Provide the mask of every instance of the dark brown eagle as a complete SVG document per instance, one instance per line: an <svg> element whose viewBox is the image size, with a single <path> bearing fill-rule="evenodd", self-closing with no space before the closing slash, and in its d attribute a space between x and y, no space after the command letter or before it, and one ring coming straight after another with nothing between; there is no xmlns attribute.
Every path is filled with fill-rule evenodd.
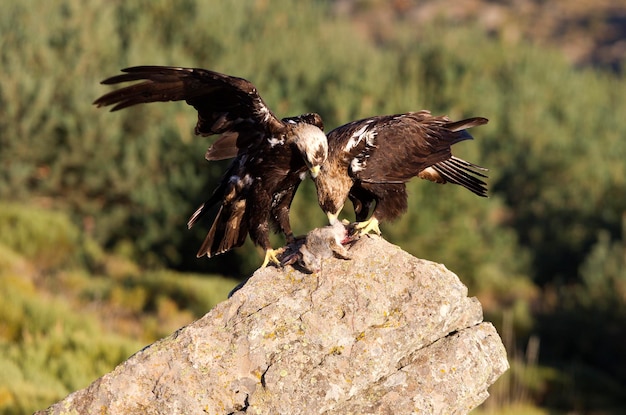
<svg viewBox="0 0 626 415"><path fill-rule="evenodd" d="M124 82L142 81L106 94L94 101L97 107L113 105L112 111L143 103L184 100L198 111L198 120L195 129L196 134L204 136L219 134L219 137L207 151L205 158L209 161L234 158L213 194L190 218L188 224L189 229L205 214L217 205L217 212L210 229L196 256L211 257L242 245L249 234L253 242L265 250L264 267L270 261L279 264L276 253L270 246L269 234L270 226L284 234L289 242L293 237L289 217L289 209L297 188L309 170L314 177L327 156L327 142L320 115L306 114L296 117L278 119L265 104L254 85L247 80L203 69L155 66L139 66L123 69L124 73L104 80L102 84L116 84Z"/></svg>
<svg viewBox="0 0 626 415"><path fill-rule="evenodd" d="M472 138L466 129L488 123L488 119L477 117L454 122L443 116L433 116L428 110L401 114L371 117L346 124L331 131L328 135L329 156L315 179L319 204L328 217L331 224L336 222L347 198L352 201L356 215L355 227L361 235L373 231L380 234L379 221L394 220L407 210L406 182L415 176L439 183L453 183L462 186L480 196L487 197L486 184L480 178L487 169L452 156L451 145ZM372 209L371 217L367 219Z"/></svg>

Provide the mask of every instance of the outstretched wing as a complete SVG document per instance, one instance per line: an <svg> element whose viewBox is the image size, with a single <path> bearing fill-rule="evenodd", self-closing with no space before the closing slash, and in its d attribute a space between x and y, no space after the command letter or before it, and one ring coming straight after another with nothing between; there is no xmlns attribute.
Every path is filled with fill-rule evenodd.
<svg viewBox="0 0 626 415"><path fill-rule="evenodd" d="M188 222L188 228L192 228L202 216L206 215L215 205L220 204L210 229L197 253L198 257L205 256L212 257L240 246L244 243L248 233L248 220L246 216L248 209L247 197L253 180L249 175L245 164L245 155L234 160L209 199L204 203L193 213Z"/></svg>
<svg viewBox="0 0 626 415"><path fill-rule="evenodd" d="M222 134L207 153L207 159L214 160L235 157L238 148L245 148L266 136L282 130L285 126L268 108L252 83L244 79L203 69L159 66L139 66L123 69L124 74L111 77L101 82L105 84L117 84L127 82L142 81L116 90L99 97L94 103L98 107L113 105L112 112L142 103L176 101L184 100L198 111L198 120L195 130L196 134L205 136L216 134Z"/></svg>

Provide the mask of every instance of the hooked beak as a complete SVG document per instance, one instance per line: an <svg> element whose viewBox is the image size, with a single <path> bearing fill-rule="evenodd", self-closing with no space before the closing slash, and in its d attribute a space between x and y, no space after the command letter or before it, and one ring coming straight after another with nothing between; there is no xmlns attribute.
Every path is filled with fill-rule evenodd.
<svg viewBox="0 0 626 415"><path fill-rule="evenodd" d="M311 177L314 179L317 177L320 171L320 166L318 165L314 166L313 166L309 169Z"/></svg>
<svg viewBox="0 0 626 415"><path fill-rule="evenodd" d="M338 222L338 216L340 211L335 214L330 212L327 212L327 214L328 220L330 225L333 225Z"/></svg>

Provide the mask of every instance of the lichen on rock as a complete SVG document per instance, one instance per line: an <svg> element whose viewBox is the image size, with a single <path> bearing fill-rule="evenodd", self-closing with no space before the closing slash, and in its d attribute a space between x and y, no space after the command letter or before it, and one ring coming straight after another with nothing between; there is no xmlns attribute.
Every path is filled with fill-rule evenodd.
<svg viewBox="0 0 626 415"><path fill-rule="evenodd" d="M360 238L349 249L349 261L330 254L320 259L319 272L305 273L291 267L259 269L226 301L222 302L202 318L139 352L87 388L72 394L43 413L95 413L120 414L143 413L156 414L189 413L227 414L236 413L264 414L425 413L467 413L487 398L487 389L508 367L505 350L493 325L482 322L482 310L478 300L467 297L467 289L456 276L442 265L415 258L379 237Z"/></svg>

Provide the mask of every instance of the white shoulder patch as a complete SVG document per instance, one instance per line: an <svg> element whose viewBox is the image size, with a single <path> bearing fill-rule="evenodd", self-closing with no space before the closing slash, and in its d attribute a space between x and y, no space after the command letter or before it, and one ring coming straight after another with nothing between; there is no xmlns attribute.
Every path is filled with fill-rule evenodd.
<svg viewBox="0 0 626 415"><path fill-rule="evenodd" d="M259 115L261 115L263 119L263 122L267 122L269 120L270 116L270 111L264 104L261 99L257 98L257 103L259 108L258 113L259 111Z"/></svg>
<svg viewBox="0 0 626 415"><path fill-rule="evenodd" d="M355 158L351 161L350 168L353 173L360 171L361 171L365 168L366 164L366 160L360 160L359 158Z"/></svg>
<svg viewBox="0 0 626 415"><path fill-rule="evenodd" d="M276 145L283 145L285 141L284 137L279 138L273 137L271 137L267 139L268 142L272 148Z"/></svg>
<svg viewBox="0 0 626 415"><path fill-rule="evenodd" d="M366 141L366 145L368 146L375 147L375 137L377 136L377 132L373 129L369 131L368 131L362 136Z"/></svg>
<svg viewBox="0 0 626 415"><path fill-rule="evenodd" d="M349 152L355 147L359 145L364 138L368 146L375 146L374 142L377 134L376 130L374 128L369 131L371 120L367 121L365 125L354 133L352 135L344 148L344 151Z"/></svg>

